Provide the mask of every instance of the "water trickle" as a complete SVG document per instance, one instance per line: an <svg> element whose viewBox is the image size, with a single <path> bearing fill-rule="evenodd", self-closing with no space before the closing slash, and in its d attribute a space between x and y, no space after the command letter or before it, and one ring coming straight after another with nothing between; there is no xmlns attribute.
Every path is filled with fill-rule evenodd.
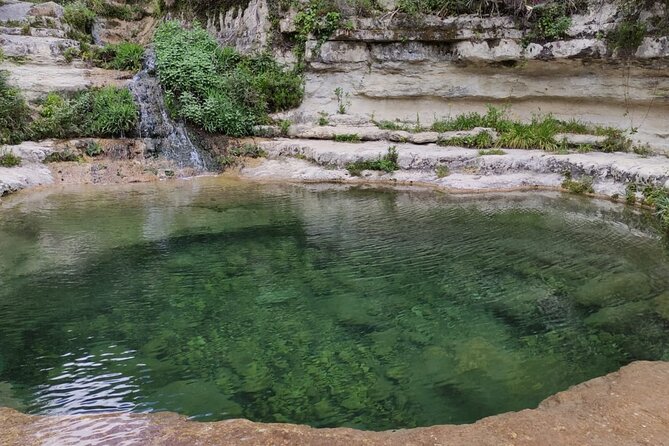
<svg viewBox="0 0 669 446"><path fill-rule="evenodd" d="M152 50L148 50L145 56L143 68L133 79L130 84L130 88L138 104L140 112L140 120L138 132L147 145L149 153L161 154L171 160L175 161L179 167L192 167L201 171L207 170L212 164L210 155L193 143L184 124L171 119L165 105L162 90L155 75L155 55Z"/></svg>

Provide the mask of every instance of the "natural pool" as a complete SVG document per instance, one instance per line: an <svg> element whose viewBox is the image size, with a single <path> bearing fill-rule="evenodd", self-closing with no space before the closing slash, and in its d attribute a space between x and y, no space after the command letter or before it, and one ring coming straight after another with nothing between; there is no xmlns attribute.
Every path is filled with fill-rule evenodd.
<svg viewBox="0 0 669 446"><path fill-rule="evenodd" d="M246 184L219 178L172 184L94 188L72 188L12 197L0 207L0 405L43 414L170 410L205 420L232 418L379 429L471 422L492 414L532 407L548 396L637 359L669 359L669 255L647 216L613 204L553 193L453 196L433 192Z"/></svg>

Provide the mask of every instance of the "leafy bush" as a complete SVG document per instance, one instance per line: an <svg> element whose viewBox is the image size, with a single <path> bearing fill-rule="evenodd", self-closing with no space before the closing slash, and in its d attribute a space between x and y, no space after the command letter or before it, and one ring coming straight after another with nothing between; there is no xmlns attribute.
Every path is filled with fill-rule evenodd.
<svg viewBox="0 0 669 446"><path fill-rule="evenodd" d="M28 129L30 117L30 111L26 103L19 90L8 85L8 73L5 71L0 71L0 144L12 144L20 142L24 137Z"/></svg>
<svg viewBox="0 0 669 446"><path fill-rule="evenodd" d="M555 2L535 8L536 14L527 37L528 41L546 41L559 39L565 37L567 32L571 26L573 20L568 15L567 4L560 2Z"/></svg>
<svg viewBox="0 0 669 446"><path fill-rule="evenodd" d="M335 3L321 0L312 0L309 4L302 8L297 14L294 21L298 37L298 41L305 42L309 37L313 35L319 43L323 43L340 27L342 16Z"/></svg>
<svg viewBox="0 0 669 446"><path fill-rule="evenodd" d="M70 99L56 93L50 93L40 107L39 116L31 125L31 137L36 139L53 138L86 137L121 137L134 132L138 117L138 110L131 93L128 89L109 86L99 89L93 89L82 92Z"/></svg>
<svg viewBox="0 0 669 446"><path fill-rule="evenodd" d="M109 1L99 0L86 0L86 6L99 15L105 17L128 21L133 19L139 11L138 5L131 6L126 4L117 4Z"/></svg>
<svg viewBox="0 0 669 446"><path fill-rule="evenodd" d="M109 86L96 90L92 90L87 93L92 115L88 123L89 134L93 136L123 136L134 131L138 117L138 110L131 92L126 88L120 88Z"/></svg>
<svg viewBox="0 0 669 446"><path fill-rule="evenodd" d="M142 46L134 43L124 42L123 43L106 45L95 52L94 57L94 65L107 69L138 71L141 69L144 50Z"/></svg>
<svg viewBox="0 0 669 446"><path fill-rule="evenodd" d="M104 152L100 144L96 141L89 141L85 150L87 155L91 157L95 157L100 155Z"/></svg>
<svg viewBox="0 0 669 446"><path fill-rule="evenodd" d="M450 169L445 165L438 165L435 169L435 173L437 177L437 178L441 179L446 177L451 174L450 173Z"/></svg>
<svg viewBox="0 0 669 446"><path fill-rule="evenodd" d="M621 50L624 55L628 55L635 51L641 44L647 33L647 29L645 24L638 21L630 21L624 20L614 29L607 34L607 40L612 49L616 49Z"/></svg>
<svg viewBox="0 0 669 446"><path fill-rule="evenodd" d="M242 56L232 48L220 48L215 40L197 23L191 30L183 29L177 21L163 23L158 29L154 39L159 80L166 92L167 101L176 115L199 126L208 132L218 132L231 136L241 136L252 135L253 126L268 122L268 113L285 110L299 106L303 97L303 80L299 73L283 69L270 55L263 53L250 56Z"/></svg>
<svg viewBox="0 0 669 446"><path fill-rule="evenodd" d="M573 179L571 174L567 173L563 182L562 187L570 192L575 194L579 194L594 193L593 184L593 178L585 176L579 180Z"/></svg>
<svg viewBox="0 0 669 446"><path fill-rule="evenodd" d="M6 167L8 168L20 166L21 162L21 158L10 151L4 150L0 150L0 167Z"/></svg>
<svg viewBox="0 0 669 446"><path fill-rule="evenodd" d="M90 37L95 20L96 14L82 1L76 1L66 5L64 11L64 20L71 28L68 36L73 39L78 40L90 41L92 37Z"/></svg>

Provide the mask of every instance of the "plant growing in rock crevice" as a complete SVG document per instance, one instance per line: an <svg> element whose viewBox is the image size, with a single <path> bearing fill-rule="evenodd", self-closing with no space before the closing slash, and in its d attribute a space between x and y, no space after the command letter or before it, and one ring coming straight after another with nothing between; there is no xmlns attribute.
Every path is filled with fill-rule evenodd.
<svg viewBox="0 0 669 446"><path fill-rule="evenodd" d="M350 94L344 91L341 87L337 87L334 92L335 96L337 100L337 114L346 114L351 104L350 98Z"/></svg>
<svg viewBox="0 0 669 446"><path fill-rule="evenodd" d="M336 134L338 135L334 135L333 140L336 142L350 142L357 143L361 142L361 137L357 134Z"/></svg>
<svg viewBox="0 0 669 446"><path fill-rule="evenodd" d="M28 131L30 119L30 110L25 100L18 89L9 85L9 73L5 71L0 71L0 144L10 144L17 143L24 139Z"/></svg>
<svg viewBox="0 0 669 446"><path fill-rule="evenodd" d="M565 189L571 193L578 194L590 194L594 193L593 182L593 177L583 176L579 181L573 178L570 172L566 172L564 181L562 183L562 188Z"/></svg>
<svg viewBox="0 0 669 446"><path fill-rule="evenodd" d="M6 149L0 149L0 167L7 167L5 168L17 167L21 165L21 158L13 153L13 152Z"/></svg>
<svg viewBox="0 0 669 446"><path fill-rule="evenodd" d="M398 159L399 155L395 146L389 147L386 154L376 160L362 161L358 161L353 163L349 163L346 168L352 176L360 176L363 170L369 170L381 171L390 173L399 169Z"/></svg>
<svg viewBox="0 0 669 446"><path fill-rule="evenodd" d="M243 160L245 158L258 158L265 157L267 154L260 146L249 143L238 145L234 145L228 148L225 154L216 158L217 166L222 170L239 165Z"/></svg>

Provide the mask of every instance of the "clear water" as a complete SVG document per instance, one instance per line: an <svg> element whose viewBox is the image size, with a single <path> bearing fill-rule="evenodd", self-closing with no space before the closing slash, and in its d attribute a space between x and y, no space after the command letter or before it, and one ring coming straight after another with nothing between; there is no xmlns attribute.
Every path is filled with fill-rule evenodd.
<svg viewBox="0 0 669 446"><path fill-rule="evenodd" d="M554 194L451 196L430 192L245 185L216 178L168 185L67 189L5 200L0 211L0 404L32 413L47 414L170 410L204 421L242 417L257 421L306 423L315 426L351 426L374 430L448 423L466 423L494 414L536 406L542 399L569 386L612 371L635 359L669 359L669 258L662 242L649 224L650 218L613 204Z"/></svg>

